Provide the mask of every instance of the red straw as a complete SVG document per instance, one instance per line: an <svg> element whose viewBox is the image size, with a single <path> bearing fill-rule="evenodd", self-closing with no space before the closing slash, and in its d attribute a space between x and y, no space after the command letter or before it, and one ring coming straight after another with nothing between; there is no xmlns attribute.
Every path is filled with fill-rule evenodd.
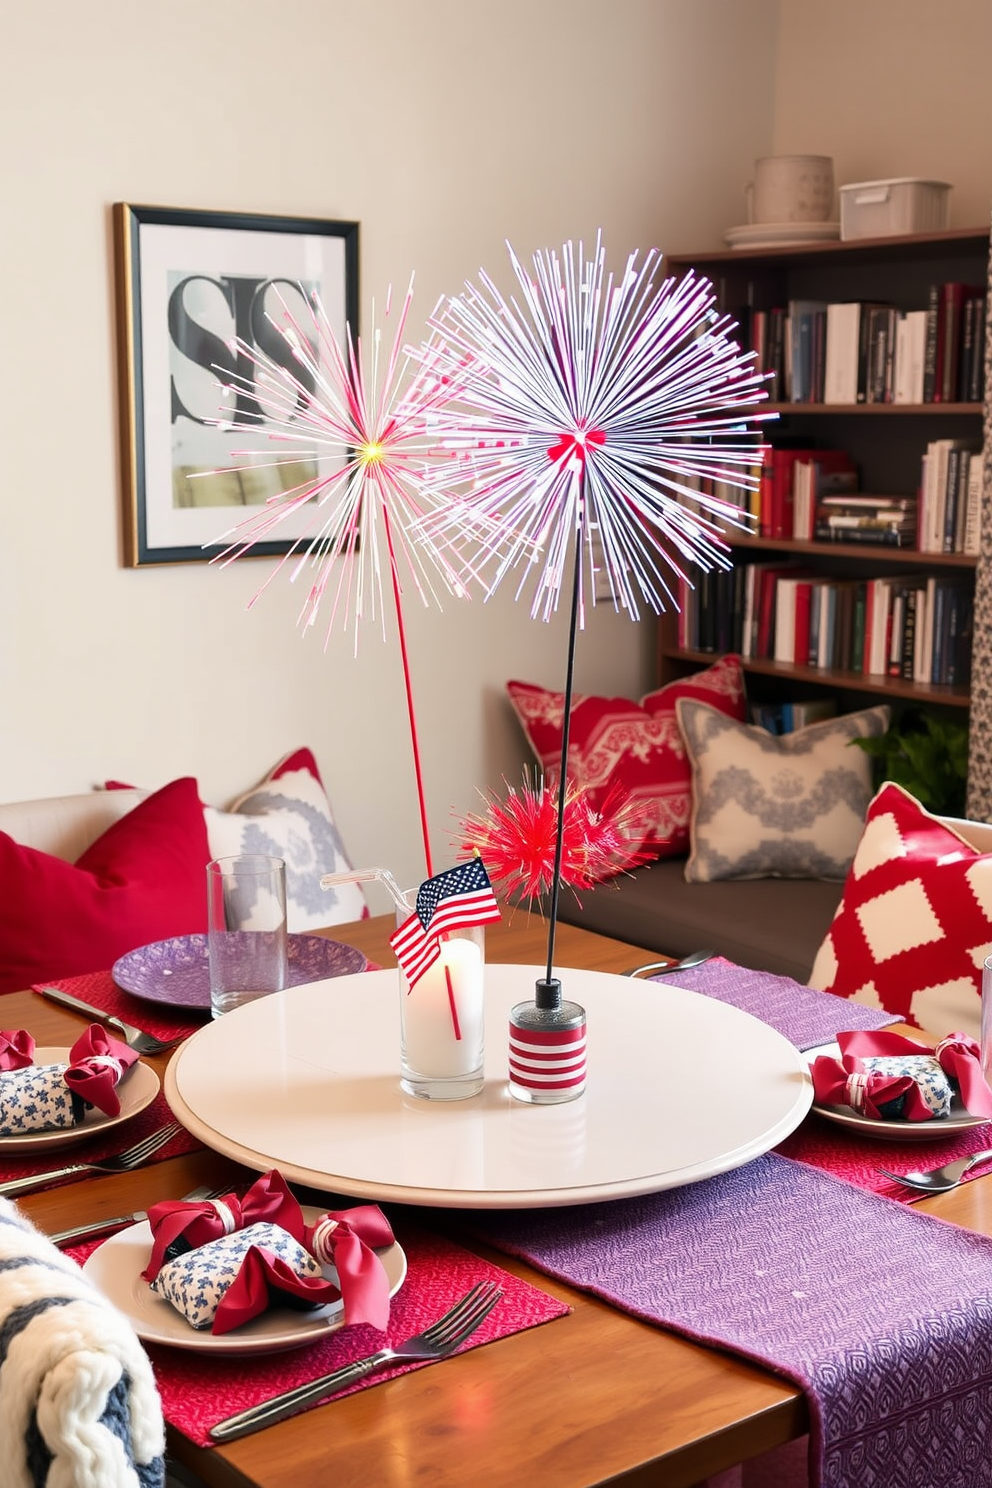
<svg viewBox="0 0 992 1488"><path fill-rule="evenodd" d="M403 615L400 588L387 504L383 499L382 506L384 527L388 549L406 696L427 877L433 877L433 872L422 770ZM451 978L450 968L446 966L445 973L449 1005L455 1037L459 1042L462 1038Z"/></svg>

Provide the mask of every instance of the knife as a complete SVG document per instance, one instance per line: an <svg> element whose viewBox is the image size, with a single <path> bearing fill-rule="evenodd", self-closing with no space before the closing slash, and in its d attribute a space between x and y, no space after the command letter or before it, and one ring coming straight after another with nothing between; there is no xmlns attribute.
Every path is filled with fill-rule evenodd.
<svg viewBox="0 0 992 1488"><path fill-rule="evenodd" d="M121 1022L109 1011L89 1004L73 995L58 988L45 986L39 989L41 995L49 1000L69 1009L86 1015L102 1023L111 1022Z"/></svg>
<svg viewBox="0 0 992 1488"><path fill-rule="evenodd" d="M145 1221L148 1217L147 1211L139 1210L131 1213L109 1217L57 1232L47 1236L54 1245L74 1244L103 1235L113 1230L122 1228ZM181 1202L193 1202L219 1196L227 1190L221 1189L212 1189L207 1186L202 1186L181 1197Z"/></svg>

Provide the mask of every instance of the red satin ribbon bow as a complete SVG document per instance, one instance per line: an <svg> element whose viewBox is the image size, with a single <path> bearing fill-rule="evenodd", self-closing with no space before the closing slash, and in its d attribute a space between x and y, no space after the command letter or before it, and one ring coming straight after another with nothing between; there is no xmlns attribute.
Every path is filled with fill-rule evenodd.
<svg viewBox="0 0 992 1488"><path fill-rule="evenodd" d="M94 1023L81 1034L69 1051L69 1063L64 1076L66 1086L85 1101L110 1116L118 1116L121 1109L117 1086L127 1072L139 1059L138 1053L123 1043L109 1036L101 1025Z"/></svg>
<svg viewBox="0 0 992 1488"><path fill-rule="evenodd" d="M34 1037L24 1029L16 1030L0 1030L0 1072L11 1071L31 1066L34 1061L33 1057L36 1044Z"/></svg>
<svg viewBox="0 0 992 1488"><path fill-rule="evenodd" d="M375 1250L393 1243L393 1233L387 1218L377 1206L365 1205L342 1211L328 1211L306 1232L305 1247L323 1264L333 1264L338 1274L347 1323L366 1322L384 1332L388 1324L390 1304L388 1277Z"/></svg>

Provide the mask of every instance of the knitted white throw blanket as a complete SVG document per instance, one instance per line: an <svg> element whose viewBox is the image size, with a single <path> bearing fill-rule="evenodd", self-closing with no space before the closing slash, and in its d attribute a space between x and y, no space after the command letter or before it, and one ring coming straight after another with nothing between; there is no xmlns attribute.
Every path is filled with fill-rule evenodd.
<svg viewBox="0 0 992 1488"><path fill-rule="evenodd" d="M5 1488L160 1488L164 1480L164 1422L150 1363L127 1319L93 1287L77 1265L62 1254L7 1201L0 1199L0 1483Z"/></svg>

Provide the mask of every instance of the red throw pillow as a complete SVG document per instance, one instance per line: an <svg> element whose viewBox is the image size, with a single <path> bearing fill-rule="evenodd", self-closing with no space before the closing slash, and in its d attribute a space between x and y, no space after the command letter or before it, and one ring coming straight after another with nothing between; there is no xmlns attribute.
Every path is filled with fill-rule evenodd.
<svg viewBox="0 0 992 1488"><path fill-rule="evenodd" d="M810 978L811 986L891 1012L911 1024L941 1036L956 1030L979 1035L982 971L985 958L992 950L992 856L981 853L896 784L888 781L867 808L865 824L837 913L819 950Z"/></svg>
<svg viewBox="0 0 992 1488"><path fill-rule="evenodd" d="M688 851L691 807L691 769L676 716L675 701L686 697L704 701L736 721L745 720L745 691L740 657L728 654L705 670L666 685L636 702L623 698L573 696L569 735L569 773L577 786L589 788L592 803L599 807L612 784L619 782L642 809L645 843L660 859ZM517 681L509 681L506 688L533 751L549 779L557 776L561 753L564 695Z"/></svg>
<svg viewBox="0 0 992 1488"><path fill-rule="evenodd" d="M195 778L183 778L150 795L93 843L74 865L0 835L0 993L24 989L39 981L109 969L118 957L147 943L206 930L205 866L210 859L206 827Z"/></svg>

